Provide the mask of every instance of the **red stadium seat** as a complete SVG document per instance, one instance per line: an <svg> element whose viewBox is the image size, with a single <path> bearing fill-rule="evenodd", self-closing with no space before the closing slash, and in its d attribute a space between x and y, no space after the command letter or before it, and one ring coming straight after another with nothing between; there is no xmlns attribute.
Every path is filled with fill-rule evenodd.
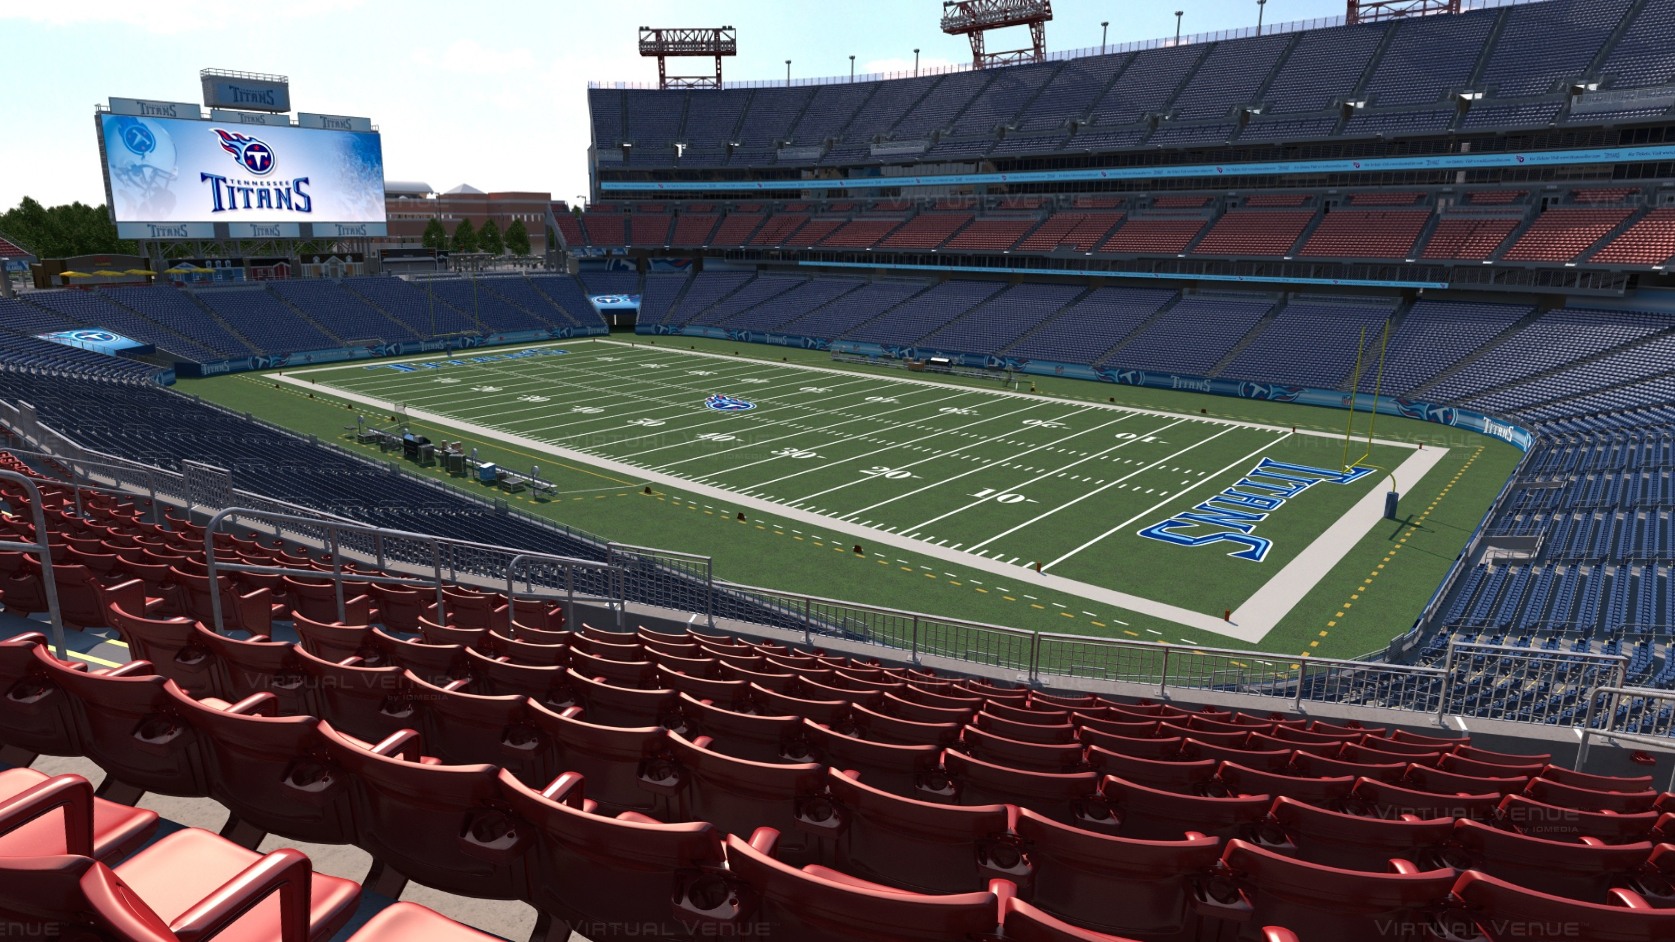
<svg viewBox="0 0 1675 942"><path fill-rule="evenodd" d="M1250 768L1233 761L1223 761L1217 771L1216 780L1227 793L1233 795L1256 795L1285 796L1317 806L1333 806L1349 797L1357 780L1347 776L1316 778L1307 778Z"/></svg>
<svg viewBox="0 0 1675 942"><path fill-rule="evenodd" d="M1029 849L1035 877L1025 895L1033 905L1077 925L1103 932L1154 940L1194 938L1198 920L1192 907L1195 878L1215 865L1221 851L1221 839L1193 834L1182 840L1150 841L1098 834L1052 821L1026 809L1019 809L1016 832Z"/></svg>
<svg viewBox="0 0 1675 942"><path fill-rule="evenodd" d="M785 836L781 846L782 853L796 858L814 859L823 830L800 825L799 813L803 803L822 793L826 769L817 763L762 763L734 758L708 748L708 739L700 736L692 742L672 733L668 738L670 755L682 771L683 786L674 798L672 813L673 820L706 821L729 833L742 833L758 826L779 828Z"/></svg>
<svg viewBox="0 0 1675 942"><path fill-rule="evenodd" d="M170 682L151 672L149 662L139 661L97 673L72 670L49 656L44 647L37 649L39 661L51 677L51 682L67 693L74 707L82 753L107 772L98 795L131 805L145 792L194 797L208 795L207 781L203 778L196 737L180 720L164 687Z"/></svg>
<svg viewBox="0 0 1675 942"><path fill-rule="evenodd" d="M849 720L858 735L875 742L909 745L927 744L945 747L957 741L962 725L955 723L927 723L904 719L886 714L864 706L851 705Z"/></svg>
<svg viewBox="0 0 1675 942"><path fill-rule="evenodd" d="M1189 737L1183 742L1181 756L1189 760L1212 760L1219 763L1231 761L1272 772L1279 772L1291 768L1291 760L1294 750L1285 749L1234 748L1204 742Z"/></svg>
<svg viewBox="0 0 1675 942"><path fill-rule="evenodd" d="M1402 781L1408 772L1408 765L1404 763L1362 763L1324 757L1306 751L1300 746L1293 754L1293 768L1301 775L1318 777L1349 776L1360 778L1370 778L1394 784Z"/></svg>
<svg viewBox="0 0 1675 942"><path fill-rule="evenodd" d="M576 771L586 778L590 798L597 802L602 813L641 812L663 820L668 814L669 802L682 786L682 770L672 759L667 731L660 727L625 728L604 726L586 721L580 706L555 711L537 703L529 704L530 720L545 736L552 763L536 780L525 783L541 788L564 771Z"/></svg>
<svg viewBox="0 0 1675 942"><path fill-rule="evenodd" d="M1586 837L1605 844L1622 844L1645 840L1662 840L1652 837L1660 816L1655 810L1634 814L1613 814L1585 811L1542 803L1520 794L1505 796L1500 803L1494 823L1503 828L1542 839L1579 843Z"/></svg>
<svg viewBox="0 0 1675 942"><path fill-rule="evenodd" d="M385 896L397 897L409 879L451 893L489 899L518 899L524 893L526 857L530 845L528 829L506 811L497 780L501 771L490 764L447 765L419 762L416 734L402 733L374 747L342 736L324 722L319 727L326 756L348 776L356 798L355 843L372 854L375 864L367 884ZM389 743L406 741L399 754Z"/></svg>
<svg viewBox="0 0 1675 942"><path fill-rule="evenodd" d="M1206 914L1231 919L1245 926L1240 938L1257 938L1252 927L1276 925L1292 930L1301 942L1347 942L1359 939L1379 939L1388 942L1421 942L1429 939L1430 916L1447 902L1456 873L1449 869L1420 872L1408 867L1393 873L1360 872L1313 864L1268 851L1241 840L1231 840L1222 856L1222 875L1204 884L1199 900Z"/></svg>
<svg viewBox="0 0 1675 942"><path fill-rule="evenodd" d="M528 900L543 914L534 936L552 938L551 923L556 922L601 942L625 938L674 938L697 923L682 907L693 908L688 895L702 893L706 885L724 881L722 833L706 822L666 824L631 811L614 818L586 811L583 776L567 772L540 792L502 772L500 785L510 809L533 830Z"/></svg>
<svg viewBox="0 0 1675 942"><path fill-rule="evenodd" d="M303 649L297 648L298 665L306 681L310 704L308 712L330 722L334 728L368 741L378 741L395 732L417 724L416 710L403 670L396 666L372 667L359 666L351 658L340 664L320 658Z"/></svg>
<svg viewBox="0 0 1675 942"><path fill-rule="evenodd" d="M975 727L985 732L1019 741L1047 744L1063 744L1076 742L1076 728L1068 723L1033 723L1004 718L993 713L981 711L972 719Z"/></svg>
<svg viewBox="0 0 1675 942"><path fill-rule="evenodd" d="M1471 746L1468 742L1455 744L1452 750L1455 755L1476 761L1511 766L1520 766L1538 763L1544 764L1550 762L1551 754L1516 754L1496 752Z"/></svg>
<svg viewBox="0 0 1675 942"><path fill-rule="evenodd" d="M1459 870L1475 869L1538 892L1590 901L1604 899L1608 891L1643 866L1654 846L1649 842L1614 845L1593 845L1546 840L1468 820L1459 820L1455 826L1452 845L1442 859Z"/></svg>
<svg viewBox="0 0 1675 942"><path fill-rule="evenodd" d="M784 758L818 762L833 769L856 772L869 786L892 794L924 800L934 800L932 780L940 778L942 748L934 745L901 745L871 742L839 733L811 721L804 721L802 742Z"/></svg>
<svg viewBox="0 0 1675 942"><path fill-rule="evenodd" d="M1362 778L1357 780L1350 797L1343 805L1343 810L1360 816L1386 818L1409 816L1421 818L1467 818L1483 821L1492 820L1503 797L1499 793L1447 795L1405 788L1376 779Z"/></svg>
<svg viewBox="0 0 1675 942"><path fill-rule="evenodd" d="M1112 734L1089 726L1083 726L1079 731L1080 741L1087 746L1100 748L1109 752L1134 758L1158 761L1177 761L1181 760L1180 749L1184 741L1181 737L1139 738Z"/></svg>
<svg viewBox="0 0 1675 942"><path fill-rule="evenodd" d="M1117 826L1098 791L1098 776L1092 771L1057 774L1015 769L974 758L954 750L946 750L942 756L947 783L943 788L928 788L922 797L930 798L934 792L945 796L937 799L970 806L1006 803L1029 808L1051 819L1092 830L1113 833Z"/></svg>
<svg viewBox="0 0 1675 942"><path fill-rule="evenodd" d="M1083 746L1079 743L1048 744L1011 739L967 725L962 731L960 744L954 747L983 760L1016 768L1054 773L1078 771L1086 767L1083 757Z"/></svg>
<svg viewBox="0 0 1675 942"><path fill-rule="evenodd" d="M1275 799L1267 820L1253 842L1266 849L1312 863L1349 870L1387 873L1392 858L1418 863L1431 858L1443 848L1455 830L1451 819L1371 818L1333 812L1282 796Z"/></svg>
<svg viewBox="0 0 1675 942"><path fill-rule="evenodd" d="M397 638L376 627L371 630L369 642L372 649L377 652L377 663L395 665L433 684L443 685L466 676L467 671L462 644L434 644Z"/></svg>
<svg viewBox="0 0 1675 942"><path fill-rule="evenodd" d="M91 784L79 775L51 776L29 768L0 769L0 858L78 854L110 864L142 846L158 828L159 816L154 812L95 798Z"/></svg>
<svg viewBox="0 0 1675 942"><path fill-rule="evenodd" d="M218 692L212 654L198 643L198 621L179 617L156 619L131 614L114 603L107 611L107 621L128 645L131 658L149 661L157 673L168 678L193 695L204 696Z"/></svg>
<svg viewBox="0 0 1675 942"><path fill-rule="evenodd" d="M1406 787L1443 794L1483 794L1494 792L1503 795L1521 792L1529 782L1528 776L1516 775L1489 777L1452 773L1415 764L1410 766L1403 782Z"/></svg>
<svg viewBox="0 0 1675 942"><path fill-rule="evenodd" d="M714 935L721 938L736 932L741 937L763 936L814 942L944 942L991 934L999 922L996 895L988 890L950 895L932 896L891 889L817 866L800 870L777 859L779 835L770 828L761 828L748 841L731 834L726 840L728 866L734 878L747 889L756 906L750 916L718 928Z"/></svg>
<svg viewBox="0 0 1675 942"><path fill-rule="evenodd" d="M278 699L277 712L289 715L309 713L310 705L296 645L260 638L238 639L213 632L199 624L196 630L194 643L209 652L211 664L216 676L215 685L225 699L239 701L255 693L271 693Z"/></svg>
<svg viewBox="0 0 1675 942"><path fill-rule="evenodd" d="M253 710L234 712L175 693L177 707L184 722L197 731L205 748L210 795L231 813L221 835L253 849L268 832L296 840L325 844L347 844L354 841L352 796L345 773L326 760L315 716L276 716Z"/></svg>
<svg viewBox="0 0 1675 942"><path fill-rule="evenodd" d="M346 625L333 622L318 622L295 611L292 615L292 625L304 650L325 660L339 662L351 657L361 658L367 666L379 665L372 643L371 627L363 623Z"/></svg>
<svg viewBox="0 0 1675 942"><path fill-rule="evenodd" d="M1436 766L1444 772L1480 777L1500 777L1521 775L1527 778L1541 773L1547 766L1540 764L1516 766L1491 763L1465 758L1456 754L1444 754Z"/></svg>
<svg viewBox="0 0 1675 942"><path fill-rule="evenodd" d="M1213 759L1162 761L1130 757L1093 746L1088 749L1088 764L1095 772L1111 775L1153 788L1185 794L1202 794L1214 778L1219 762Z"/></svg>
<svg viewBox="0 0 1675 942"><path fill-rule="evenodd" d="M1597 790L1550 780L1543 775L1529 780L1527 787L1522 792L1526 796L1545 803L1587 811L1619 813L1619 814L1638 813L1652 810L1660 794L1651 790L1631 792Z"/></svg>
<svg viewBox="0 0 1675 942"><path fill-rule="evenodd" d="M590 722L623 727L640 727L652 725L678 725L680 698L676 691L665 689L646 689L620 686L586 674L572 666L568 671L568 683Z"/></svg>
<svg viewBox="0 0 1675 942"><path fill-rule="evenodd" d="M782 716L763 716L736 712L695 698L682 691L679 708L683 722L682 734L690 738L702 735L712 739L711 748L727 755L758 762L802 761L788 758L804 748L800 742L805 732L804 722L800 717Z"/></svg>
<svg viewBox="0 0 1675 942"><path fill-rule="evenodd" d="M466 671L471 679L470 692L485 696L520 695L541 703L551 704L572 698L574 693L569 689L567 673L563 667L522 664L467 648L464 653Z"/></svg>
<svg viewBox="0 0 1675 942"><path fill-rule="evenodd" d="M1572 900L1523 888L1485 873L1470 871L1460 874L1451 891L1463 907L1468 924L1455 933L1455 938L1483 939L1487 942L1524 942L1536 938L1584 938L1591 942L1664 942L1675 937L1675 910L1653 910L1643 897L1627 889L1612 889L1606 903Z"/></svg>
<svg viewBox="0 0 1675 942"><path fill-rule="evenodd" d="M492 764L503 768L521 779L531 781L548 771L550 760L543 737L530 718L527 698L517 695L482 696L463 689L432 684L408 671L405 678L412 690L418 711L417 728L429 753L451 764Z"/></svg>
<svg viewBox="0 0 1675 942"><path fill-rule="evenodd" d="M29 632L0 641L0 754L5 761L26 765L39 755L81 755L83 747L70 697L53 681L56 673L47 669L45 660L53 658L42 634Z"/></svg>
<svg viewBox="0 0 1675 942"><path fill-rule="evenodd" d="M1147 840L1181 840L1188 832L1228 838L1242 834L1264 819L1273 799L1267 796L1208 797L1176 793L1148 787L1113 776L1106 776L1101 785L1101 794L1116 822L1114 833L1119 836Z"/></svg>
<svg viewBox="0 0 1675 942"><path fill-rule="evenodd" d="M819 799L804 807L804 820L832 821L831 841L835 866L843 872L903 889L926 893L952 893L984 888L993 877L1026 883L1031 873L1022 848L1011 835L1011 811L1007 805L963 806L933 804L896 795L832 768L826 777L829 807L822 807Z"/></svg>
<svg viewBox="0 0 1675 942"><path fill-rule="evenodd" d="M40 937L70 937L89 929L89 937L171 942L180 938L322 940L331 938L354 914L361 889L351 881L313 872L308 858L293 849L260 855L199 829L182 829L161 838L112 869L88 857L75 855L0 859L0 918L38 928Z"/></svg>
<svg viewBox="0 0 1675 942"><path fill-rule="evenodd" d="M1599 791L1642 792L1652 787L1652 776L1610 776L1585 773L1549 764L1539 772L1540 777L1550 781Z"/></svg>

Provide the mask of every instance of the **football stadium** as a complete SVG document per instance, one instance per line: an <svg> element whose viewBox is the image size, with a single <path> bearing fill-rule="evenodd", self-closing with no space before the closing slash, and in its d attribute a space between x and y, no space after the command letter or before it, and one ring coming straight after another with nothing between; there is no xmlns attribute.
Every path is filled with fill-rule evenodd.
<svg viewBox="0 0 1675 942"><path fill-rule="evenodd" d="M110 96L92 115L104 205L63 207L103 240L61 238L32 199L0 222L0 938L98 940L795 940L799 942L1669 942L1675 920L1675 275L1675 0L1350 0L1336 17L1224 29L1109 42L1070 49L1046 0L959 0L900 15L904 36L953 36L970 59L823 77L724 78L753 27L641 27L624 82L589 82L569 147L527 162L585 168L588 193L448 191L386 177L410 142L398 122L331 114L283 75L205 68L200 103ZM397 112L398 88L367 83L348 99Z"/></svg>

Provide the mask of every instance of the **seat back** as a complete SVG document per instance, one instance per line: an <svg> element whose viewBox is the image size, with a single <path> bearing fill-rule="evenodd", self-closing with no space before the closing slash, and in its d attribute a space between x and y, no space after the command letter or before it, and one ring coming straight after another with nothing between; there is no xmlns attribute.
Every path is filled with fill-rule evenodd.
<svg viewBox="0 0 1675 942"><path fill-rule="evenodd" d="M927 896L862 885L823 874L801 871L732 834L726 838L728 865L735 878L748 887L756 903L755 912L737 929L741 935L769 934L809 942L949 942L992 932L998 922L996 897L988 891L939 896Z"/></svg>
<svg viewBox="0 0 1675 942"><path fill-rule="evenodd" d="M1348 870L1387 872L1392 857L1422 865L1434 861L1453 833L1453 821L1446 818L1411 820L1362 817L1330 811L1284 796L1275 798L1270 814L1270 822L1259 829L1255 844L1304 861Z"/></svg>
<svg viewBox="0 0 1675 942"><path fill-rule="evenodd" d="M408 671L405 679L414 692L419 715L418 727L431 754L452 764L487 764L501 766L523 780L533 780L546 771L550 760L542 732L529 720L526 697L518 695L488 696L453 690L433 684Z"/></svg>
<svg viewBox="0 0 1675 942"><path fill-rule="evenodd" d="M1472 870L1459 875L1453 886L1453 894L1474 924L1466 930L1489 942L1519 942L1544 935L1551 938L1578 937L1594 942L1662 942L1675 937L1675 909L1652 909L1643 898L1628 890L1612 890L1609 904L1576 901L1521 887L1492 875ZM1465 939L1473 936L1456 933Z"/></svg>
<svg viewBox="0 0 1675 942"><path fill-rule="evenodd" d="M696 742L671 733L668 739L670 753L683 772L683 786L676 797L674 813L681 820L709 821L730 834L747 833L758 827L771 827L782 832L781 854L792 860L812 859L823 830L800 824L799 812L801 804L817 796L824 788L825 768L817 763L763 763L740 759L706 748L702 737Z"/></svg>
<svg viewBox="0 0 1675 942"><path fill-rule="evenodd" d="M531 845L532 828L506 810L499 785L500 770L491 765L430 765L375 753L322 723L319 728L327 756L349 776L355 797L356 843L382 864L419 883L451 893L487 899L518 899L525 891L525 856Z"/></svg>
<svg viewBox="0 0 1675 942"><path fill-rule="evenodd" d="M513 813L533 829L535 846L530 860L530 902L540 910L599 942L627 939L678 937L692 918L676 907L705 886L724 881L722 833L706 821L669 824L640 819L617 819L581 809L585 779L579 775L561 796L536 790L503 772L500 788Z"/></svg>
<svg viewBox="0 0 1675 942"><path fill-rule="evenodd" d="M329 722L336 728L366 740L375 742L397 731L417 725L417 712L403 670L397 666L370 667L333 663L299 648L297 652L299 667L307 679L308 712Z"/></svg>
<svg viewBox="0 0 1675 942"><path fill-rule="evenodd" d="M1118 935L1151 938L1189 937L1198 920L1192 909L1193 889L1197 876L1215 865L1223 849L1220 837L1198 836L1182 840L1150 841L1095 833L1055 822L1026 809L1018 809L1016 835L1028 846L1035 873L1029 900L1047 912L1084 927Z"/></svg>
<svg viewBox="0 0 1675 942"><path fill-rule="evenodd" d="M52 673L54 682L71 697L85 755L108 772L100 792L108 792L119 782L147 791L186 797L207 796L209 785L202 771L197 738L179 716L174 700L163 690L168 681L160 675L133 671L120 675L73 671L50 657L42 647L41 663Z"/></svg>
<svg viewBox="0 0 1675 942"><path fill-rule="evenodd" d="M1408 873L1373 873L1344 870L1294 859L1233 839L1221 856L1226 882L1212 881L1204 886L1201 897L1203 908L1213 915L1223 914L1250 926L1283 926L1293 931L1302 942L1367 939L1419 942L1430 939L1431 914L1446 904L1455 875L1451 869Z"/></svg>
<svg viewBox="0 0 1675 942"><path fill-rule="evenodd" d="M563 771L575 771L585 776L589 798L597 802L602 813L641 812L666 820L672 796L679 792L683 780L680 767L671 757L667 731L661 727L619 728L587 722L580 706L556 711L538 702L529 702L529 721L546 736L549 763L541 776L526 783L542 788Z"/></svg>
<svg viewBox="0 0 1675 942"><path fill-rule="evenodd" d="M941 784L941 788L924 790L922 794L929 799L934 791L935 800L972 806L1005 803L1029 808L1047 817L1071 825L1113 833L1117 824L1098 792L1098 776L1095 772L1048 773L1014 769L981 760L951 749L942 753L946 783L931 782L926 785Z"/></svg>
<svg viewBox="0 0 1675 942"><path fill-rule="evenodd" d="M896 795L833 768L826 776L830 818L820 814L821 821L831 820L834 865L842 872L915 892L948 893L982 890L990 879L1001 878L1027 884L1031 872L1022 847L1010 834L1011 811L1007 805L961 806L928 803Z"/></svg>
<svg viewBox="0 0 1675 942"><path fill-rule="evenodd" d="M57 672L47 671L43 659L52 657L45 637L38 633L25 633L0 641L0 744L9 760L27 765L37 755L83 755L83 746L70 695L55 683Z"/></svg>
<svg viewBox="0 0 1675 942"><path fill-rule="evenodd" d="M210 796L227 808L238 821L262 832L278 834L288 839L326 844L349 844L355 839L351 795L344 772L325 759L317 719L311 716L266 716L227 712L176 694L182 719L198 733L207 762Z"/></svg>
<svg viewBox="0 0 1675 942"><path fill-rule="evenodd" d="M157 673L172 680L184 690L198 697L220 692L217 683L218 677L212 653L198 642L198 622L193 619L177 617L162 619L154 619L132 614L113 604L108 608L106 621L123 637L133 658L149 661Z"/></svg>

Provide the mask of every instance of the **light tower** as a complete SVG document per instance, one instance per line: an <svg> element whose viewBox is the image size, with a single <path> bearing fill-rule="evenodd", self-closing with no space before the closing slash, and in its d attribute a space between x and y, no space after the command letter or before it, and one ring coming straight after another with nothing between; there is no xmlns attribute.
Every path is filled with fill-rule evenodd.
<svg viewBox="0 0 1675 942"><path fill-rule="evenodd" d="M642 57L656 57L658 61L659 89L684 88L722 88L722 57L737 55L736 30L730 26L716 28L655 28L641 27L639 31L639 50ZM671 76L667 74L666 57L714 57L714 76Z"/></svg>
<svg viewBox="0 0 1675 942"><path fill-rule="evenodd" d="M1347 0L1346 22L1350 25L1394 19L1403 17L1442 14L1457 14L1461 12L1461 0Z"/></svg>
<svg viewBox="0 0 1675 942"><path fill-rule="evenodd" d="M948 35L967 35L973 52L973 67L979 69L990 66L1045 61L1045 23L1052 19L1051 0L946 0L940 27ZM990 53L985 51L984 33L989 30L1022 25L1028 25L1032 42L1032 48Z"/></svg>

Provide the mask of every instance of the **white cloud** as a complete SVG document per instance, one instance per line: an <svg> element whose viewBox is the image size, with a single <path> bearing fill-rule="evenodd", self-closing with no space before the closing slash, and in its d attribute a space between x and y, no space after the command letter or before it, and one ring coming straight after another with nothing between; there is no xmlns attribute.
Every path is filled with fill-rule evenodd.
<svg viewBox="0 0 1675 942"><path fill-rule="evenodd" d="M528 73L536 67L535 57L528 48L496 49L484 45L474 40L461 38L449 45L442 53L438 61L442 68L455 73L481 75L503 75L515 73Z"/></svg>
<svg viewBox="0 0 1675 942"><path fill-rule="evenodd" d="M58 0L52 4L19 3L0 6L0 21L21 21L44 26L83 29L104 26L137 28L149 33L166 35L222 30L232 27L245 28L241 18L214 15L198 16L190 12L132 3L128 0ZM290 0L283 11L288 19L296 21L324 14L340 15L363 4L364 0Z"/></svg>

